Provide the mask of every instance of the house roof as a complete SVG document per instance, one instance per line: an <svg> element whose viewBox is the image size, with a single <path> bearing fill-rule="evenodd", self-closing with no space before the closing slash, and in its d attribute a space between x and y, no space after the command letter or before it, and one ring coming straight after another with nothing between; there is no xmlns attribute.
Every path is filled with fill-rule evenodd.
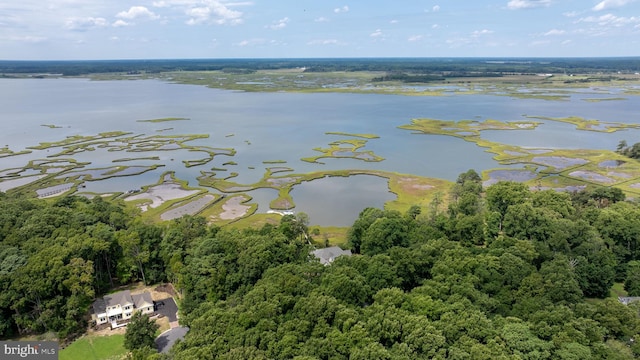
<svg viewBox="0 0 640 360"><path fill-rule="evenodd" d="M327 247L329 248L318 249L311 252L316 258L320 259L321 264L327 265L334 261L338 257L343 255L350 256L352 255L351 250L343 250L337 246Z"/></svg>
<svg viewBox="0 0 640 360"><path fill-rule="evenodd" d="M153 301L150 293L145 291L144 293L133 295L132 297L136 308L139 308L148 306L153 305Z"/></svg>
<svg viewBox="0 0 640 360"><path fill-rule="evenodd" d="M129 290L125 290L123 291L103 296L107 307L117 306L118 305L133 304L133 300L131 294Z"/></svg>
<svg viewBox="0 0 640 360"><path fill-rule="evenodd" d="M92 308L95 315L103 314L106 313L106 304L103 298L97 298L92 305Z"/></svg>
<svg viewBox="0 0 640 360"><path fill-rule="evenodd" d="M640 301L640 297L618 297L618 299L622 304L627 305L632 302Z"/></svg>

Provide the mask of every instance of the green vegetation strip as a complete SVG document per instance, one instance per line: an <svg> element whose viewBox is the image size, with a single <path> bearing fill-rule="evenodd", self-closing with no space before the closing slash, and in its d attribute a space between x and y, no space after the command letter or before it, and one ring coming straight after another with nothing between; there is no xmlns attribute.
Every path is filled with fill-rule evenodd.
<svg viewBox="0 0 640 360"><path fill-rule="evenodd" d="M379 138L379 136L374 134L357 134L341 132L327 132L324 134L331 135L335 135L353 137L358 137L366 139L375 139Z"/></svg>
<svg viewBox="0 0 640 360"><path fill-rule="evenodd" d="M124 347L124 335L118 334L119 335L103 336L85 336L75 341L66 348L61 350L59 356L59 360L94 360L117 359L122 357L128 352Z"/></svg>
<svg viewBox="0 0 640 360"><path fill-rule="evenodd" d="M166 122L177 121L181 121L190 120L189 118L175 117L168 117L166 118L153 119L145 120L137 120L137 122L142 122L157 123Z"/></svg>
<svg viewBox="0 0 640 360"><path fill-rule="evenodd" d="M561 118L557 117L533 116L526 116L530 118L545 120L568 123L575 125L577 130L584 130L610 133L627 129L636 129L640 128L640 124L630 124L614 122L603 122L593 119L586 119L576 116L565 117Z"/></svg>

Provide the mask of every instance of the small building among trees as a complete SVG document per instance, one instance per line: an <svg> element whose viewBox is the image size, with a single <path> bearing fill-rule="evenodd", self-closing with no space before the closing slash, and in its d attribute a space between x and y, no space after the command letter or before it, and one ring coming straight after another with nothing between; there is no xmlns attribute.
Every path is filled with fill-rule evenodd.
<svg viewBox="0 0 640 360"><path fill-rule="evenodd" d="M127 290L107 295L102 298L96 299L92 305L92 312L91 316L96 325L102 325L111 322L112 328L122 326L117 323L127 321L133 316L134 312L140 312L144 314L150 314L154 312L154 304L150 293L146 292L132 295L129 290Z"/></svg>

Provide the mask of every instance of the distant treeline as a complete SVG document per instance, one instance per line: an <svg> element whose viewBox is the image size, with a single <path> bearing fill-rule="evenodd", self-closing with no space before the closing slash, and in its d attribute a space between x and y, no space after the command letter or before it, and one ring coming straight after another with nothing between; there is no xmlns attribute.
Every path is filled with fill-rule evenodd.
<svg viewBox="0 0 640 360"><path fill-rule="evenodd" d="M260 70L267 70L291 68L303 68L308 72L351 71L381 71L393 73L412 73L425 75L476 74L483 76L490 74L568 73L592 74L597 73L634 73L640 71L640 57L625 57L623 58L536 58L532 59L518 58L377 58L307 59L178 59L156 60L105 60L83 61L0 61L0 76L10 76L10 74L60 74L66 76L75 76L96 73L157 73L167 71L209 71L216 70L234 72L250 72Z"/></svg>

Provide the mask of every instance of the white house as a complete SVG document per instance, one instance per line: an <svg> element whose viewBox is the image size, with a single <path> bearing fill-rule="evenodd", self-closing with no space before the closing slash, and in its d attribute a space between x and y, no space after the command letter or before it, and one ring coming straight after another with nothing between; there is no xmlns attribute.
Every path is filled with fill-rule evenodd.
<svg viewBox="0 0 640 360"><path fill-rule="evenodd" d="M111 294L106 295L101 299L96 299L92 306L93 312L90 317L99 325L111 322L114 327L117 322L130 319L135 311L140 311L145 314L153 313L154 309L154 304L150 293L146 292L139 294L131 295L130 290L126 290Z"/></svg>
<svg viewBox="0 0 640 360"><path fill-rule="evenodd" d="M328 248L318 249L313 251L310 253L320 260L320 263L324 265L328 265L334 261L336 257L343 256L352 256L351 250L343 250L337 246L333 246Z"/></svg>

